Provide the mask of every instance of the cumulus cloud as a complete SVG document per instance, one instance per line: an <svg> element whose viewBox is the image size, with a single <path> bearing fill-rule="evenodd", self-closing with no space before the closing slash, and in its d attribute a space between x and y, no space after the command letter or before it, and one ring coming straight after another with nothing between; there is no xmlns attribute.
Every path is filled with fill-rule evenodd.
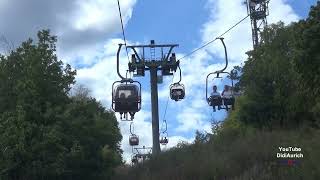
<svg viewBox="0 0 320 180"><path fill-rule="evenodd" d="M24 40L35 34L40 30L49 28L55 34L59 36L58 48L60 55L69 60L74 59L80 60L93 59L94 55L100 51L96 50L115 32L120 32L121 29L116 1L96 0L77 0L73 1L53 0L40 1L36 0L21 1L17 0L0 0L0 22L6 22L4 23L0 23L0 31L2 35L17 46ZM136 0L122 0L121 5L125 25L131 17Z"/></svg>
<svg viewBox="0 0 320 180"><path fill-rule="evenodd" d="M208 7L211 9L210 14L210 20L204 24L202 30L203 38L203 42L207 42L219 35L247 15L247 11L246 7L243 3L243 0L208 0ZM250 18L247 18L246 20L224 36L228 49L228 53L231 61L234 62L239 63L243 62L246 57L245 51L252 49ZM291 6L287 4L285 0L271 0L269 6L269 10L270 14L267 18L269 23L275 23L279 21L283 21L284 23L289 24L290 22L297 21L299 17L295 14ZM219 44L214 43L205 49L210 53L216 54L222 57L224 52L219 49Z"/></svg>

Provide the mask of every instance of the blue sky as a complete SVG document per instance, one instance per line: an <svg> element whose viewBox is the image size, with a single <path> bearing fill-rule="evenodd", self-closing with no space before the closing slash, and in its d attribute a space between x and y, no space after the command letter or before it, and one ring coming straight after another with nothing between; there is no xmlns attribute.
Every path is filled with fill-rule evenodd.
<svg viewBox="0 0 320 180"><path fill-rule="evenodd" d="M162 43L167 43L178 42L180 45L179 51L183 52L197 46L201 35L198 28L208 19L208 9L205 8L207 1L205 0L200 0L195 3L192 1L187 1L179 0L175 1L169 0L165 0L161 1L138 1L135 6L132 18L127 24L126 33L129 39L133 41L142 41L148 43L152 38Z"/></svg>
<svg viewBox="0 0 320 180"><path fill-rule="evenodd" d="M25 4L18 0L0 0L0 35L4 36L18 46L20 42L31 36L35 37L37 31L49 27L53 33L58 36L58 55L64 62L69 63L78 70L77 83L87 86L91 91L91 95L102 102L105 107L110 108L111 102L111 86L114 80L119 80L115 71L116 63L115 55L117 48L117 44L122 42L122 36L116 0L78 0L74 1L50 0L40 3L36 0L29 0ZM238 21L246 16L246 7L242 5L242 0L199 0L195 1L175 0L120 0L125 24L125 31L128 44L144 44L153 39L158 43L176 43L180 45L174 52L180 57L216 37ZM179 102L169 101L166 119L168 123L169 143L164 149L174 146L181 140L191 142L196 130L209 131L212 119L221 120L227 115L222 111L215 113L208 107L205 101L205 75L224 66L223 48L219 41L181 61L181 66L183 73L183 83L186 87L186 99ZM270 15L268 19L269 24L283 20L286 24L306 17L311 5L316 3L316 0L270 0ZM248 19L224 37L227 45L230 58L229 70L235 65L239 65L245 61L246 57L245 52L252 48L250 20ZM140 136L141 145L151 146L151 120L149 78L148 74L143 78L138 78L143 87L143 106L141 111L137 113L135 121L135 133ZM165 78L163 84L159 85L159 99L160 121L163 121L163 114L168 95L171 78ZM129 122L119 122L123 136L122 146L126 160L130 158L131 150L128 144L129 128ZM127 58L123 50L121 57L121 71L125 72L127 65ZM210 86L214 83L222 87L226 81L214 81L210 80Z"/></svg>
<svg viewBox="0 0 320 180"><path fill-rule="evenodd" d="M311 5L315 5L316 4L316 0L288 0L287 2L291 5L294 11L301 17L303 17L303 18L308 16L308 13Z"/></svg>

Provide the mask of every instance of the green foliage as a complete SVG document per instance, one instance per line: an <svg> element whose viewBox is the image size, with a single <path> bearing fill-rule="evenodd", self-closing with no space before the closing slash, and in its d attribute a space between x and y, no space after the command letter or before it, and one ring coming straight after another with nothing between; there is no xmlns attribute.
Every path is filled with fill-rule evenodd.
<svg viewBox="0 0 320 180"><path fill-rule="evenodd" d="M112 175L112 168L121 162L121 154L119 143L122 138L114 114L103 107L95 100L86 95L67 97L71 87L75 82L74 77L76 72L71 69L70 65L64 65L57 57L55 53L55 45L57 38L50 35L49 31L45 30L38 33L38 42L34 42L30 39L25 42L18 48L6 56L0 56L0 163L0 179L16 180L25 179L68 179L72 178L79 179L103 179Z"/></svg>
<svg viewBox="0 0 320 180"><path fill-rule="evenodd" d="M257 129L250 129L243 131L241 136L236 129L224 129L212 137L210 141L206 143L195 143L178 148L174 148L162 153L158 156L142 164L132 167L125 166L119 169L113 179L118 180L150 180L148 179L159 180L166 179L171 180L178 179L191 180L195 179L208 180L222 179L233 180L247 179L264 180L270 179L285 180L290 179L294 180L307 179L319 179L320 170L316 163L320 158L317 150L320 144L316 141L320 138L319 130L311 130L283 131L263 132ZM287 147L294 146L301 147L304 155L298 166L291 166L281 165L276 156L279 151L278 147Z"/></svg>
<svg viewBox="0 0 320 180"><path fill-rule="evenodd" d="M320 82L320 74L319 76L320 68L320 63L319 65L320 58L320 54L319 50L320 46L320 32L319 34L320 28L320 2L318 2L318 6L312 7L308 18L305 20L297 23L293 26L296 36L294 43L294 47L296 47L294 51L294 65L295 69L299 72L300 77L303 81L303 83L309 91L309 95L313 97L320 94L320 90L319 86Z"/></svg>
<svg viewBox="0 0 320 180"><path fill-rule="evenodd" d="M293 65L296 71L299 73L297 79L299 80L301 93L303 93L306 98L307 99L303 102L306 107L308 107L307 111L313 115L313 122L312 122L314 126L320 127L320 113L319 115L320 109L320 100L319 96L320 92L320 50L319 52L320 46L320 2L318 1L316 6L311 7L311 10L307 19L294 24L293 29L297 35L293 44L294 48L293 57L294 61Z"/></svg>
<svg viewBox="0 0 320 180"><path fill-rule="evenodd" d="M234 66L234 68L230 73L230 75L228 75L228 78L233 80L235 84L234 85L234 89L232 89L236 92L240 92L241 90L240 84L239 81L241 79L242 71L242 67L240 66Z"/></svg>
<svg viewBox="0 0 320 180"><path fill-rule="evenodd" d="M196 131L195 139L194 142L195 144L199 144L208 142L210 138L210 134L204 134L199 131Z"/></svg>
<svg viewBox="0 0 320 180"><path fill-rule="evenodd" d="M105 110L95 99L79 97L76 96L72 98L73 102L67 105L64 116L66 117L67 121L63 128L67 139L68 148L71 150L67 156L67 163L66 170L72 172L72 178L81 179L89 179L93 178L98 179L103 179L106 175L110 176L112 168L119 165L121 161L121 152L119 144L122 138L116 119L113 113Z"/></svg>
<svg viewBox="0 0 320 180"><path fill-rule="evenodd" d="M319 11L320 3L318 2L317 6L312 7L308 19L286 26L282 23L274 24L268 27L263 33L264 44L252 51L248 53L249 57L242 70L239 85L245 92L245 100L240 107L239 118L242 122L250 124L256 127L271 129L279 127L284 128L289 128L298 127L302 125L310 125L314 127L319 127L319 101L320 79L318 74L320 73L320 63L319 65L320 56L319 52L320 46L319 35L320 30Z"/></svg>
<svg viewBox="0 0 320 180"><path fill-rule="evenodd" d="M246 101L240 108L240 120L254 125L260 127L266 127L279 126L283 127L286 122L284 122L288 115L289 97L295 98L295 93L297 90L297 85L295 77L295 73L291 65L291 58L288 52L290 48L288 46L291 36L286 27L284 27L283 23L278 23L280 24L270 26L266 31L268 39L265 40L266 43L249 54L249 58L246 62L243 68L243 73L239 83L243 86L245 91Z"/></svg>

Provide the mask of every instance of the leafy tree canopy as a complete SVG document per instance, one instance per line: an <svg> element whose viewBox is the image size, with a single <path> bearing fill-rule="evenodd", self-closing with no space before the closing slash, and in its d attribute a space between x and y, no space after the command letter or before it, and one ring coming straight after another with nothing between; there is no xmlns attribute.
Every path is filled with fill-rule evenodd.
<svg viewBox="0 0 320 180"><path fill-rule="evenodd" d="M0 151L0 179L68 179L72 178L77 179L102 179L112 175L112 168L121 162L121 152L119 146L121 136L114 113L107 110L98 102L87 94L79 93L71 97L67 96L75 80L76 71L72 70L70 65L64 65L62 61L58 59L55 53L57 37L51 36L48 30L38 32L38 41L34 42L31 38L26 41L19 47L6 56L0 56Z"/></svg>

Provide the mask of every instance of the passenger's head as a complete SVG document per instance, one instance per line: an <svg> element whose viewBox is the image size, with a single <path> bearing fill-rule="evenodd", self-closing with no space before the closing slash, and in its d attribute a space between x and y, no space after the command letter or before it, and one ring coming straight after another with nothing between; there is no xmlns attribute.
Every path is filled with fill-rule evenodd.
<svg viewBox="0 0 320 180"><path fill-rule="evenodd" d="M216 92L217 90L217 86L215 85L213 85L213 91Z"/></svg>
<svg viewBox="0 0 320 180"><path fill-rule="evenodd" d="M228 91L229 90L229 86L227 85L225 85L224 88L224 90Z"/></svg>

